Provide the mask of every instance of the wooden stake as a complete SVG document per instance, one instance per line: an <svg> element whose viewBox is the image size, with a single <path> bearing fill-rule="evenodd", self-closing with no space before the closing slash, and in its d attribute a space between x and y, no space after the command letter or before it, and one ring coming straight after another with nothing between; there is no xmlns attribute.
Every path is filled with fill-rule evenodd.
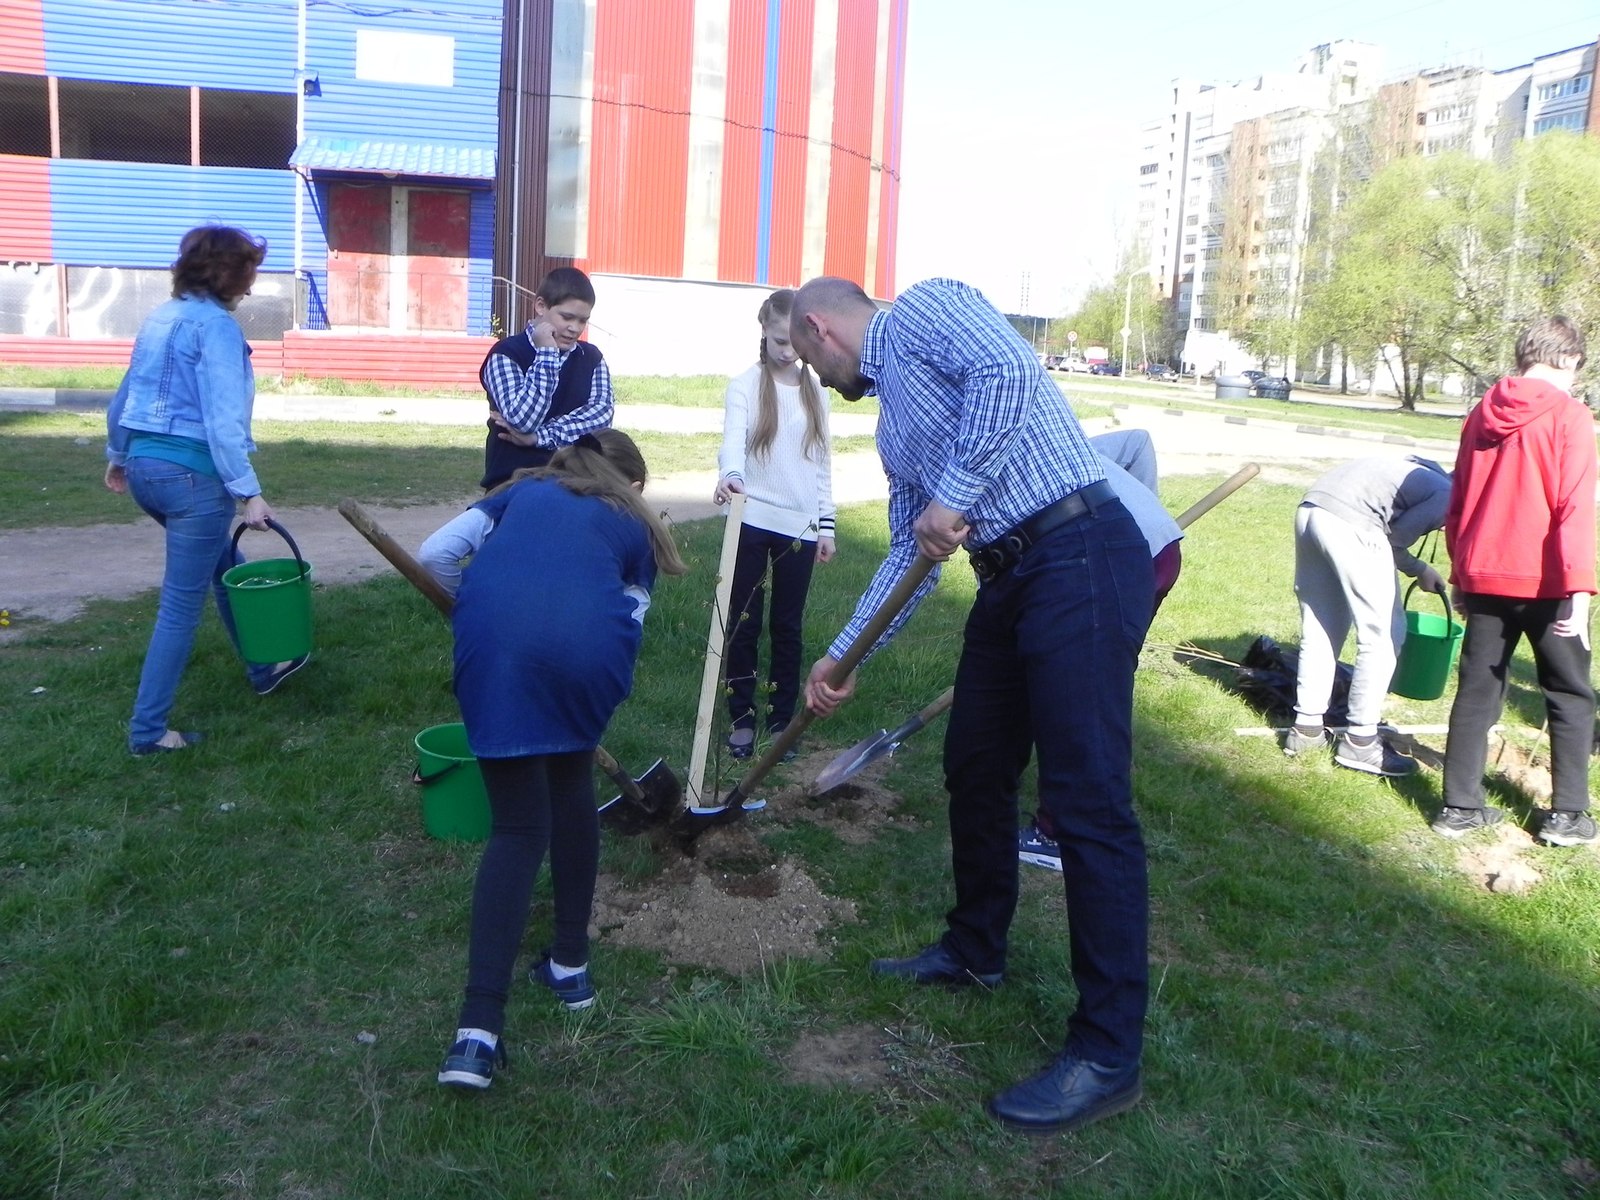
<svg viewBox="0 0 1600 1200"><path fill-rule="evenodd" d="M745 496L734 492L730 500L719 564L717 586L713 603L707 649L694 731L694 737L685 795L686 803L691 807L700 805L703 794L705 770L713 724L714 708L722 675L729 624L729 606Z"/></svg>

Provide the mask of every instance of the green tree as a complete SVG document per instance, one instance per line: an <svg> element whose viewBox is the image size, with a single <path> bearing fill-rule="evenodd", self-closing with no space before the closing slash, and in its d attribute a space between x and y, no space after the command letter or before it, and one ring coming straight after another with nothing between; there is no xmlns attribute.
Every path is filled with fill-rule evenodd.
<svg viewBox="0 0 1600 1200"><path fill-rule="evenodd" d="M1355 193L1340 214L1330 269L1309 291L1305 306L1312 329L1337 334L1348 352L1361 353L1392 347L1403 408L1415 408L1429 370L1456 369L1475 380L1491 377L1502 358L1514 241L1512 174L1492 163L1457 154L1427 159L1406 156L1391 163Z"/></svg>

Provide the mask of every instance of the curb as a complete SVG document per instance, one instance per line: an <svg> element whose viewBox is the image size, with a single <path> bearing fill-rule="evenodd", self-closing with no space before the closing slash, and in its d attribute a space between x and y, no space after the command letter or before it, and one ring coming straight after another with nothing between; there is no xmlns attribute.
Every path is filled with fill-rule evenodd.
<svg viewBox="0 0 1600 1200"><path fill-rule="evenodd" d="M56 389L46 388L0 387L0 410L17 411L33 411L55 409L81 411L107 408L114 395L114 391L93 389Z"/></svg>
<svg viewBox="0 0 1600 1200"><path fill-rule="evenodd" d="M1406 435L1296 423L1292 427L1295 433L1358 441L1377 442L1387 444L1430 449L1456 450L1459 443L1452 441L1421 439ZM1165 408L1158 410L1164 417L1177 417L1220 418L1223 423L1237 426L1254 425L1258 427L1284 426L1290 423L1271 418L1253 417L1221 413L1200 412L1184 409ZM1111 406L1114 413L1127 413L1147 406L1124 403L1115 403Z"/></svg>

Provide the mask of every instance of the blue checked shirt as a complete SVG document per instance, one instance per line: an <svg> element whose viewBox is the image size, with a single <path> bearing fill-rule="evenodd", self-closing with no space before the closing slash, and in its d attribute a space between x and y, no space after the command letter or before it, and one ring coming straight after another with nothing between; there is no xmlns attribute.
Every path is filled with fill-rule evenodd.
<svg viewBox="0 0 1600 1200"><path fill-rule="evenodd" d="M535 347L535 360L524 372L513 359L504 354L490 355L486 369L487 389L496 411L518 432L535 434L537 446L553 449L574 443L580 436L611 426L614 414L613 390L607 364L602 360L596 365L587 400L573 411L550 421L546 419L568 353L553 347ZM524 332L531 331L535 321L529 320Z"/></svg>
<svg viewBox="0 0 1600 1200"><path fill-rule="evenodd" d="M967 543L976 547L998 539L1022 521L1066 495L1106 476L1067 402L1024 340L976 289L953 279L930 279L906 289L889 310L874 315L865 334L860 366L881 401L876 443L889 481L890 552L828 654L839 659L917 556L913 523L932 499L964 514L971 529ZM890 639L936 582L937 570L906 606L878 645Z"/></svg>

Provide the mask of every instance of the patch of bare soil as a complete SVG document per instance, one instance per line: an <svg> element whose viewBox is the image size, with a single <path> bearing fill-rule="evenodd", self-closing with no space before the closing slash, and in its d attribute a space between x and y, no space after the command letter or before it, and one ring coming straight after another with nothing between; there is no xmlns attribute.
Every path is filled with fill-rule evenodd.
<svg viewBox="0 0 1600 1200"><path fill-rule="evenodd" d="M799 1037L782 1059L791 1082L819 1086L841 1085L860 1090L874 1090L887 1084L891 1076L890 1067L884 1048L886 1034L873 1026L855 1025L836 1030L807 1032Z"/></svg>
<svg viewBox="0 0 1600 1200"><path fill-rule="evenodd" d="M608 875L600 878L593 920L598 936L615 944L660 950L670 962L711 967L736 975L758 972L765 964L787 957L822 959L831 953L832 939L825 933L832 925L857 919L854 902L827 897L799 865L779 856L761 842L747 821L712 828L698 839L694 856L672 861L661 874L644 883L630 886Z"/></svg>
<svg viewBox="0 0 1600 1200"><path fill-rule="evenodd" d="M810 782L841 753L834 747L798 756L788 769L788 777L796 782L766 793L769 803L765 818L785 826L803 822L825 828L847 844L859 845L871 841L883 827L901 822L915 826L917 818L896 816L901 798L881 783L891 763L887 756L868 765L846 782L815 798L809 794Z"/></svg>
<svg viewBox="0 0 1600 1200"><path fill-rule="evenodd" d="M1477 885L1491 892L1507 894L1525 894L1542 882L1542 875L1526 857L1534 841L1522 828L1509 824L1495 826L1493 842L1464 847L1457 860L1458 868Z"/></svg>
<svg viewBox="0 0 1600 1200"><path fill-rule="evenodd" d="M761 830L805 823L825 828L847 844L864 844L886 827L917 824L917 817L897 815L901 799L881 784L889 762L880 760L820 798L809 795L811 781L840 751L828 747L800 756L775 777L775 786L757 789L768 807L738 822L712 827L696 840L692 856L673 858L659 877L631 885L610 877L600 878L595 904L595 935L616 944L658 949L673 963L708 966L737 975L758 971L766 964L789 956L824 960L831 952L830 926L857 919L854 902L827 896L797 862L777 854L760 839Z"/></svg>

